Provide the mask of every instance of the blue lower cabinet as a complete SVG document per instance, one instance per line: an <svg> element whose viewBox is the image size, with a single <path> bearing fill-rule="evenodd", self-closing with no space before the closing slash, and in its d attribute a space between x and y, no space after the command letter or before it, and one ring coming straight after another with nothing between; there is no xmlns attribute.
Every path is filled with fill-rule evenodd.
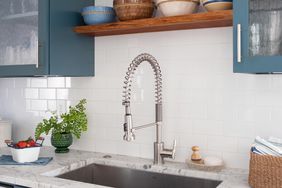
<svg viewBox="0 0 282 188"><path fill-rule="evenodd" d="M276 0L267 1L258 0L237 0L233 1L234 9L234 58L234 73L278 73L282 72L282 15L282 0Z"/></svg>
<svg viewBox="0 0 282 188"><path fill-rule="evenodd" d="M94 76L94 41L84 36L78 35L73 32L73 28L78 25L84 25L83 20L80 13L82 8L94 4L93 0L40 0L36 1L30 0L26 0L21 4L15 4L15 1L0 0L1 5L0 10L0 77L16 77L39 76L66 76L79 77Z"/></svg>

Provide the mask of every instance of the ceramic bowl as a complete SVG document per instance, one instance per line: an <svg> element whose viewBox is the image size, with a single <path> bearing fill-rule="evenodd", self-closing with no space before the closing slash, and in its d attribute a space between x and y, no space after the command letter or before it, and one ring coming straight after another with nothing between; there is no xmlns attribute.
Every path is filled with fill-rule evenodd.
<svg viewBox="0 0 282 188"><path fill-rule="evenodd" d="M228 10L232 9L233 7L233 0L202 0L202 3L206 10L210 12L211 11Z"/></svg>
<svg viewBox="0 0 282 188"><path fill-rule="evenodd" d="M88 25L93 25L107 23L114 22L116 17L116 15L114 10L112 7L98 6L89 6L82 9L82 15L84 19L84 22Z"/></svg>
<svg viewBox="0 0 282 188"><path fill-rule="evenodd" d="M11 152L13 160L19 163L33 162L38 160L39 156L40 150L41 147L30 147L32 148L27 148L21 149L11 148Z"/></svg>
<svg viewBox="0 0 282 188"><path fill-rule="evenodd" d="M134 20L139 19L148 18L152 17L154 10L154 4L152 0L114 0L113 3L114 8L116 12L117 16L120 21Z"/></svg>
<svg viewBox="0 0 282 188"><path fill-rule="evenodd" d="M164 16L176 16L190 14L196 12L199 6L200 2L199 0L157 0L156 3L161 12Z"/></svg>
<svg viewBox="0 0 282 188"><path fill-rule="evenodd" d="M22 148L19 147L18 144L14 144L12 140L5 140L5 144L6 143L8 147L10 147L13 160L19 163L33 162L38 160L40 151L41 146L42 147L44 140L43 136L42 138L41 136L36 142L33 146ZM38 140L42 142L40 143L37 142Z"/></svg>
<svg viewBox="0 0 282 188"><path fill-rule="evenodd" d="M124 4L135 3L139 4L146 3L144 4L148 3L152 3L152 0L114 0L113 3L113 5L119 5Z"/></svg>

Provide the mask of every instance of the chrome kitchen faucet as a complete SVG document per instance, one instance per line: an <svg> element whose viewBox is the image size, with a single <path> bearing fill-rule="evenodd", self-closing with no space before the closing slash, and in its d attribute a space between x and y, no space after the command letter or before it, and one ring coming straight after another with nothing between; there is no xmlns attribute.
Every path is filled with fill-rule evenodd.
<svg viewBox="0 0 282 188"><path fill-rule="evenodd" d="M156 142L154 142L154 164L164 164L164 158L175 158L176 140L174 140L173 149L164 149L164 142L161 141L161 130L163 118L162 117L162 78L160 66L156 59L148 53L141 54L134 59L130 65L126 74L124 84L124 90L123 103L121 103L125 106L124 127L124 140L129 142L135 139L135 134L133 133L137 130L149 127L156 126ZM156 103L155 108L156 122L136 127L133 127L132 116L130 108L131 88L133 76L136 70L141 63L146 61L146 62L150 63L155 75L155 93Z"/></svg>

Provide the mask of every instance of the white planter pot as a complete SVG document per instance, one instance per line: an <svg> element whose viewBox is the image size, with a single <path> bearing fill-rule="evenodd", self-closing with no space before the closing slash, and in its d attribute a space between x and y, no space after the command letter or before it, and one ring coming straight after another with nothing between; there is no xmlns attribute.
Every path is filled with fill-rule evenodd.
<svg viewBox="0 0 282 188"><path fill-rule="evenodd" d="M11 151L13 160L19 163L32 162L37 161L39 156L40 150L41 147L30 147L32 148L27 148L19 149L11 148Z"/></svg>

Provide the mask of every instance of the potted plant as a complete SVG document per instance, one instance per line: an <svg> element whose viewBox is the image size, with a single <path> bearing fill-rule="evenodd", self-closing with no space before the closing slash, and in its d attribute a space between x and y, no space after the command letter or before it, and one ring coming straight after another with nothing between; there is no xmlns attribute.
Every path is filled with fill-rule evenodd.
<svg viewBox="0 0 282 188"><path fill-rule="evenodd" d="M42 133L45 133L47 136L51 130L52 131L51 140L51 142L52 146L56 147L55 153L66 153L69 151L68 147L72 144L73 140L73 134L78 140L81 136L82 132L88 131L87 130L87 117L85 112L86 110L85 106L86 102L86 99L82 99L77 105L73 107L71 106L69 107L69 111L66 113L64 113L59 116L57 115L53 112L53 116L52 116L48 119L43 119L43 121L37 125L37 127L35 133L35 137L36 139L40 137Z"/></svg>

